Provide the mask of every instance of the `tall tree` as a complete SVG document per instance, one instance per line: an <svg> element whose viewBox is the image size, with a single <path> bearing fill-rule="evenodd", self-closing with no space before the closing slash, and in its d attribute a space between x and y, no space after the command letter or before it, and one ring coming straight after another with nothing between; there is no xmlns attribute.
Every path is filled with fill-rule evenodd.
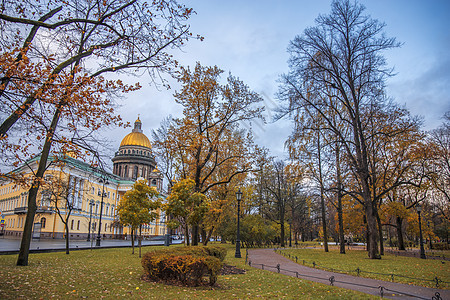
<svg viewBox="0 0 450 300"><path fill-rule="evenodd" d="M183 68L179 79L182 84L181 90L175 94L175 101L183 106L183 117L175 120L175 125L171 127L167 142L161 143L169 146L170 151L176 155L176 161L177 179L192 179L195 184L195 191L206 195L210 190L216 186L229 183L240 174L245 174L252 169L251 159L254 155L252 136L239 128L239 123L262 117L263 108L258 106L263 99L237 78L229 74L226 84L219 84L220 76L223 71L216 67L204 67L197 63L194 70ZM198 245L199 226L193 226L193 245ZM219 171L227 168L227 172Z"/></svg>
<svg viewBox="0 0 450 300"><path fill-rule="evenodd" d="M433 187L436 191L434 201L444 217L447 221L450 221L450 141L450 111L445 113L443 124L436 129L430 132L428 139L427 146L425 150L430 159L427 164L427 173Z"/></svg>
<svg viewBox="0 0 450 300"><path fill-rule="evenodd" d="M286 233L286 224L289 211L291 213L290 217L292 218L292 208L296 208L298 199L302 198L301 185L302 174L298 174L291 166L287 165L282 161L272 161L265 171L265 175L263 179L263 187L267 192L268 196L265 200L262 210L264 216L268 218L280 226L280 239L281 247L285 247Z"/></svg>
<svg viewBox="0 0 450 300"><path fill-rule="evenodd" d="M288 50L290 54L290 73L283 77L283 85L280 94L282 98L288 101L287 111L300 110L305 107L318 112L326 123L336 134L350 162L351 167L358 181L360 187L358 193L363 201L369 232L370 243L369 258L379 258L378 245L377 214L377 202L371 195L368 147L368 141L371 137L365 129L367 119L364 115L373 101L384 101L378 97L391 70L385 68L386 63L382 51L399 46L394 38L387 38L383 33L384 24L372 19L364 14L364 6L347 0L334 0L331 6L331 13L327 15L320 15L316 20L316 26L307 28L301 36L297 36L290 44ZM344 128L336 127L334 120L326 113L331 111L343 121L338 124L345 124ZM321 97L311 97L311 94L319 94Z"/></svg>
<svg viewBox="0 0 450 300"><path fill-rule="evenodd" d="M322 119L320 114L313 110L311 111L306 109L301 112L297 111L293 114L294 124L294 128L286 143L288 147L290 158L303 164L307 175L313 184L312 188L317 190L321 214L322 231L324 243L324 251L328 253L328 240L326 200L327 180L329 176L330 162L328 150L330 142L328 142L330 131L326 127Z"/></svg>

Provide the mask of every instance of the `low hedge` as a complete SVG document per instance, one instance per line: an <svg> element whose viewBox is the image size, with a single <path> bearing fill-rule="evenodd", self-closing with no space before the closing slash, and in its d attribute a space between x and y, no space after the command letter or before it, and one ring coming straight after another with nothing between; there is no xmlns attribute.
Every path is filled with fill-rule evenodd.
<svg viewBox="0 0 450 300"><path fill-rule="evenodd" d="M153 280L176 281L192 286L197 286L201 283L204 276L209 275L209 285L215 284L218 274L222 267L226 254L225 248L210 246L205 247L197 246L195 247L181 247L159 250L146 253L143 257L141 262L145 272L148 277Z"/></svg>
<svg viewBox="0 0 450 300"><path fill-rule="evenodd" d="M450 244L449 244L445 242L441 242L437 243L433 243L433 249L438 250L450 250Z"/></svg>

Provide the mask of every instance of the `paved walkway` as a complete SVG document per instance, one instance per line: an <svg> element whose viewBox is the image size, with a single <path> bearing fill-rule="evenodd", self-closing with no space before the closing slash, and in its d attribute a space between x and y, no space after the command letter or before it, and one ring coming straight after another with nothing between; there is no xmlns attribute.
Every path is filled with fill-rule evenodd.
<svg viewBox="0 0 450 300"><path fill-rule="evenodd" d="M32 240L30 247L30 253L37 252L60 251L65 250L65 240L61 239L41 239L39 240ZM4 237L0 237L0 254L11 254L18 253L20 247L21 239ZM130 240L121 240L107 239L105 240L101 240L100 247L105 248L132 247ZM70 240L70 250L75 250L97 248L95 240L88 241L84 240ZM164 245L164 240L142 240L142 246ZM180 240L173 240L171 244L177 244L183 242ZM135 240L135 246L138 246L138 242Z"/></svg>
<svg viewBox="0 0 450 300"><path fill-rule="evenodd" d="M249 249L248 254L248 259L252 267L261 269L263 264L265 270L278 272L276 266L280 263L280 273L291 276L296 277L298 271L298 278L300 278L324 284L330 285L330 278L334 278L334 286L345 288L373 295L380 296L380 287L383 287L383 291L384 297L392 299L431 299L438 292L442 299L450 299L450 290L436 289L391 282L359 277L338 273L330 272L318 269L307 267L296 263L274 252L273 249Z"/></svg>

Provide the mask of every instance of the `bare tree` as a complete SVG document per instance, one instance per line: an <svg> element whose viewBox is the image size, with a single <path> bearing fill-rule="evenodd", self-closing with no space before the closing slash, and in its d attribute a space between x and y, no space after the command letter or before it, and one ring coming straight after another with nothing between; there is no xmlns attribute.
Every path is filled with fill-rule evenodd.
<svg viewBox="0 0 450 300"><path fill-rule="evenodd" d="M261 208L264 216L280 225L280 239L281 247L285 247L286 233L286 229L285 225L289 216L291 219L291 224L295 216L295 210L298 210L302 206L304 198L301 189L301 184L302 174L298 174L290 165L286 165L283 161L274 161L272 160L269 166L267 166L262 179L262 187L267 193L267 197L264 198L264 202Z"/></svg>
<svg viewBox="0 0 450 300"><path fill-rule="evenodd" d="M70 181L70 177L67 178L67 180L60 178L56 178L52 176L47 176L44 184L42 193L46 202L47 200L52 208L53 206L61 221L64 225L65 230L64 235L66 243L66 254L69 254L70 245L69 244L69 238L70 234L69 227L69 223L72 211L73 211L75 199L78 195L75 191L74 187L73 182ZM77 191L78 193L81 191Z"/></svg>
<svg viewBox="0 0 450 300"><path fill-rule="evenodd" d="M283 85L279 95L288 102L287 111L302 110L305 106L310 110L316 110L330 129L334 131L348 159L359 184L358 196L363 200L369 232L370 243L369 258L380 258L378 251L377 204L371 193L368 147L369 133L365 130L367 118L364 117L369 105L374 101L384 101L379 98L380 92L383 88L386 76L391 74L390 70L385 67L386 63L381 53L385 50L400 46L393 38L387 38L383 33L384 24L372 19L364 14L364 9L362 5L345 0L340 1L334 0L332 4L332 12L328 15L320 15L316 20L316 26L307 28L301 36L297 36L290 44L288 50L291 56L290 61L290 73L283 77ZM329 112L341 119L345 127L336 127L335 122L330 117Z"/></svg>
<svg viewBox="0 0 450 300"><path fill-rule="evenodd" d="M450 203L450 111L444 115L444 123L439 127L431 132L430 132L426 151L431 157L431 161L428 162L427 167L429 174L429 178L432 183L433 188L437 191L435 199L437 206L447 221L450 220L450 213L449 209Z"/></svg>

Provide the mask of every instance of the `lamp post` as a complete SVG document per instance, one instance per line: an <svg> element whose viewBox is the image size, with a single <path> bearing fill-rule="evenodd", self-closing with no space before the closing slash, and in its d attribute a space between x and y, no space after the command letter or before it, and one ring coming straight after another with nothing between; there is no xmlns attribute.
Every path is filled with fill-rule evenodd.
<svg viewBox="0 0 450 300"><path fill-rule="evenodd" d="M103 200L105 193L104 189L106 184L107 186L109 183L108 181L102 178L101 180L100 178L100 183L102 183L101 203L100 206L100 215L99 222L98 233L96 241L96 247L100 247L101 243L101 222L102 216L103 202L104 204Z"/></svg>
<svg viewBox="0 0 450 300"><path fill-rule="evenodd" d="M240 202L242 197L242 193L239 188L238 192L236 192L236 196L238 204L237 215L237 232L236 245L235 258L241 258L240 247Z"/></svg>
<svg viewBox="0 0 450 300"><path fill-rule="evenodd" d="M90 209L90 217L89 221L88 232L87 241L90 241L91 226L92 214L93 207L94 203L92 199L89 203Z"/></svg>
<svg viewBox="0 0 450 300"><path fill-rule="evenodd" d="M422 208L420 204L418 204L417 203L416 208L418 215L419 226L420 242L420 258L422 259L426 259L426 257L423 242L422 230L421 223L421 214Z"/></svg>

